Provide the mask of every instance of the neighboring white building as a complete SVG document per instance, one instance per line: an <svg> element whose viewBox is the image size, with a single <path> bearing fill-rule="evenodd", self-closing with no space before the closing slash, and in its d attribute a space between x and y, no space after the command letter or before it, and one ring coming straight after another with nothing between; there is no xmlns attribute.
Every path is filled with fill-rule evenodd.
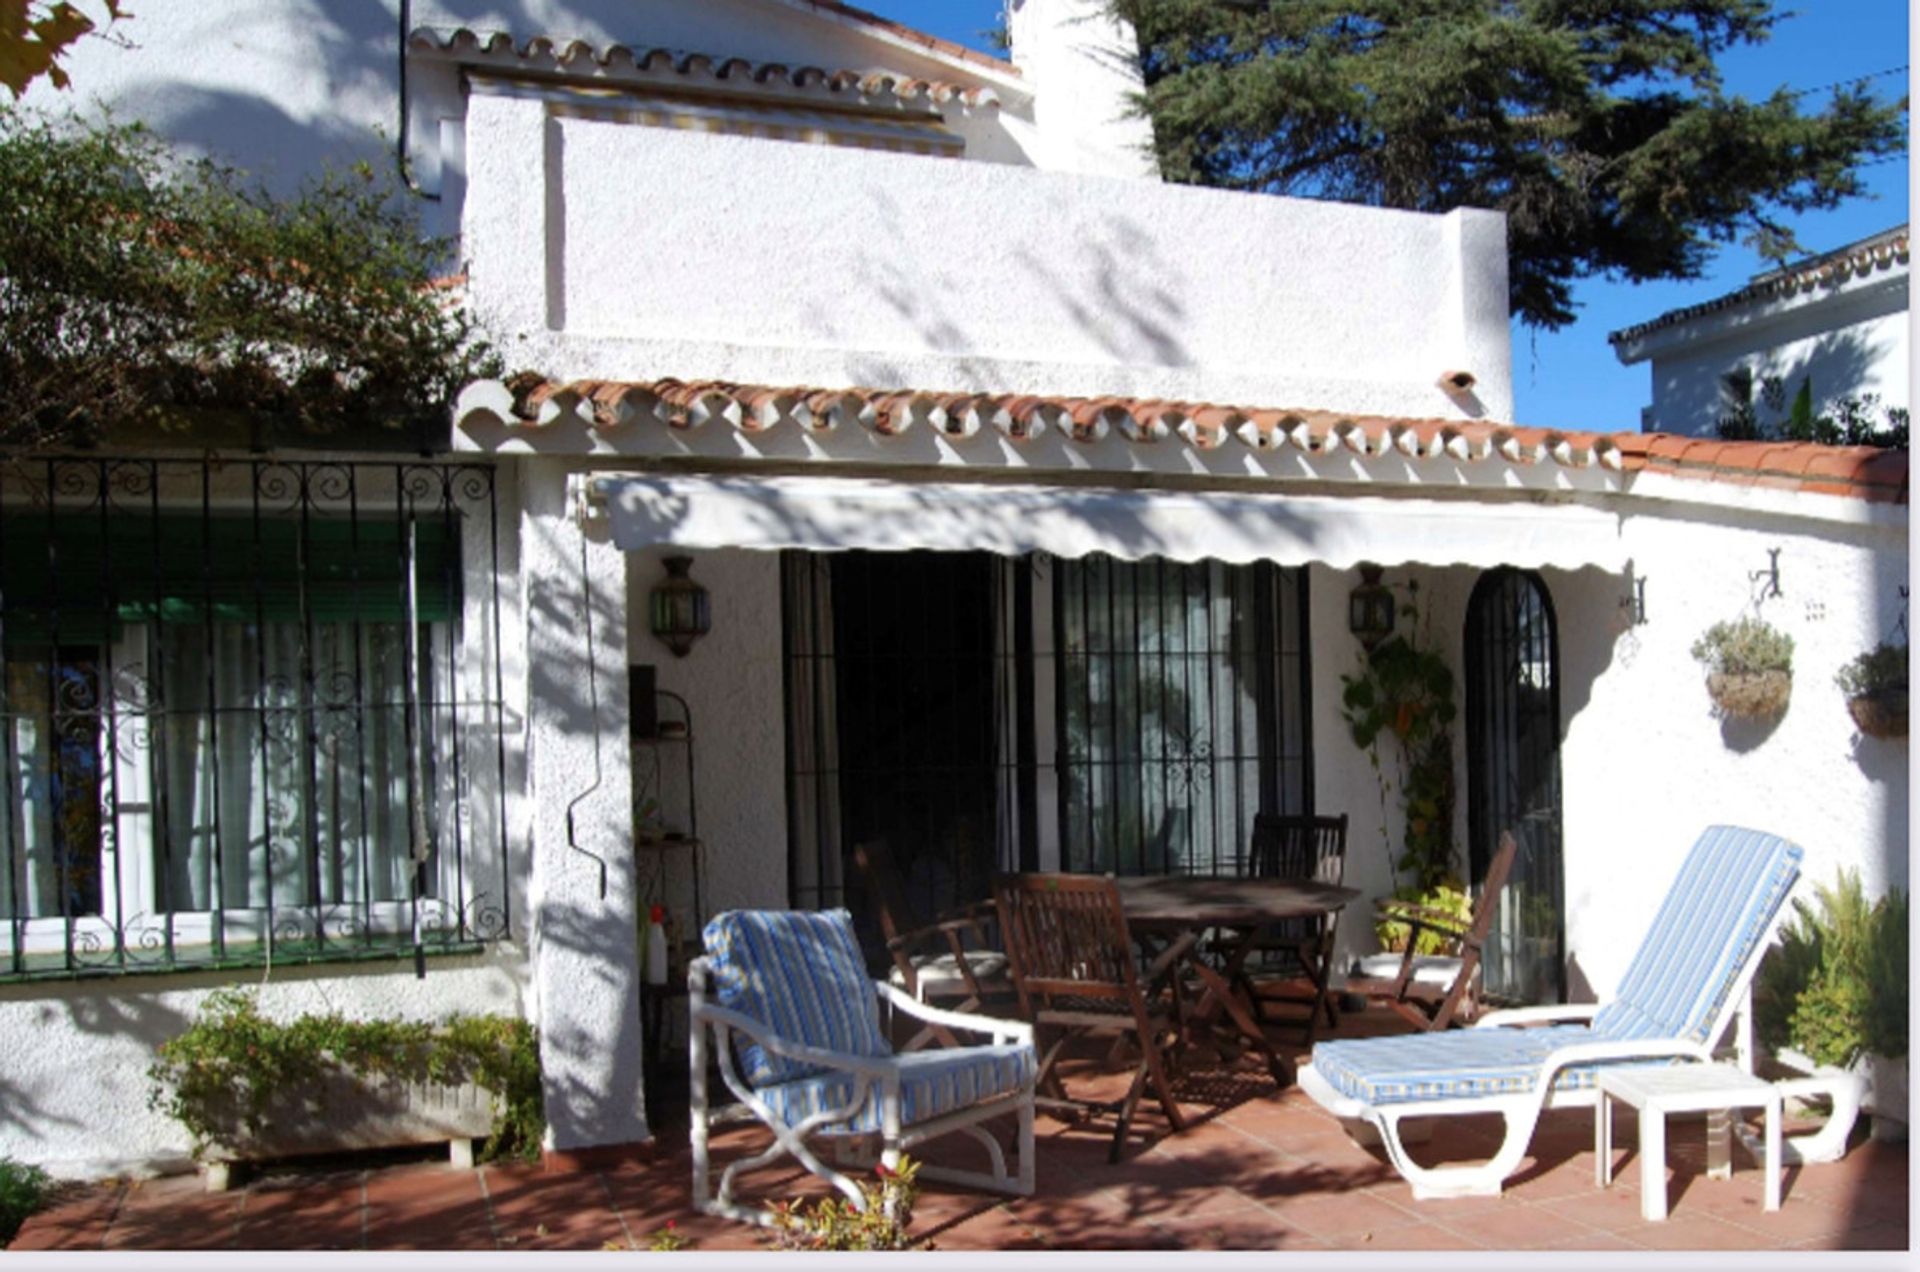
<svg viewBox="0 0 1920 1272"><path fill-rule="evenodd" d="M0 951L0 1151L73 1175L180 1163L186 1137L145 1103L145 1064L215 986L264 981L267 1007L433 1016L455 1009L520 1011L540 1027L555 1151L646 1140L635 924L645 904L694 910L693 849L635 845L643 805L689 831L686 755L696 755L701 908L865 903L844 857L856 839L884 833L922 900L971 899L995 869L1237 870L1256 811L1350 812L1347 883L1384 893L1402 824L1340 718L1341 679L1361 658L1345 616L1362 561L1384 565L1460 678L1456 838L1468 873L1506 824L1528 841L1494 973L1518 994L1607 991L1680 856L1705 824L1746 821L1801 841L1816 879L1858 865L1874 891L1907 884L1907 744L1857 737L1831 677L1903 617L1908 525L1906 456L1518 427L1512 415L1503 220L1485 211L1424 215L1160 184L1110 50L1128 40L1085 0L1017 3L1011 63L982 57L824 0L572 0L515 29L477 2L296 10L262 3L141 13L135 52L85 47L74 80L175 137L293 177L327 157L389 156L371 130L399 121L434 225L456 235L470 299L519 374L460 394L449 455L25 456L1 484L0 565L17 798L0 833L10 884ZM1757 608L1799 642L1794 704L1771 733L1716 722L1687 647L1708 623ZM649 595L681 554L710 598L712 631L677 658L649 630ZM643 665L692 717L691 739L630 736L629 668ZM1345 953L1371 948L1363 906L1340 929ZM1753 577L1777 548L1781 594L1762 598Z"/></svg>
<svg viewBox="0 0 1920 1272"><path fill-rule="evenodd" d="M1803 381L1810 381L1815 415L1829 414L1840 399L1876 397L1881 410L1910 406L1909 236L1904 224L1851 244L1754 277L1746 287L1709 301L1684 307L1609 335L1616 355L1623 364L1650 363L1652 402L1642 414L1643 430L1715 438L1718 424L1740 401L1728 388L1730 375L1756 387L1754 402L1764 423L1778 413L1759 404L1757 388L1770 378L1780 380L1789 403Z"/></svg>

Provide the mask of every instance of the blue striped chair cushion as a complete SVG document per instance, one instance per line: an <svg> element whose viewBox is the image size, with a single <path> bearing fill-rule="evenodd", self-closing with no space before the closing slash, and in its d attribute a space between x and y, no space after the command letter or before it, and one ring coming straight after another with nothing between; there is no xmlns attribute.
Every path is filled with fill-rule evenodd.
<svg viewBox="0 0 1920 1272"><path fill-rule="evenodd" d="M1735 827L1713 826L1704 831L1689 853L1620 984L1616 997L1598 1012L1593 1023L1594 1034L1607 1039L1674 1038L1704 1043L1716 1015L1728 1000L1740 972L1797 879L1802 849L1774 835Z"/></svg>
<svg viewBox="0 0 1920 1272"><path fill-rule="evenodd" d="M1556 1047L1595 1040L1585 1026L1564 1025L1523 1029L1476 1029L1326 1042L1314 1046L1311 1060L1314 1070L1342 1094L1371 1105L1516 1094L1536 1089L1541 1061ZM1556 1090L1593 1086L1594 1074L1591 1066L1574 1066L1556 1076Z"/></svg>
<svg viewBox="0 0 1920 1272"><path fill-rule="evenodd" d="M1029 1043L909 1052L893 1060L901 1076L902 1127L910 1127L1020 1090L1036 1071L1035 1054ZM793 1127L822 1110L843 1107L852 1097L856 1079L845 1073L827 1073L758 1089L758 1093L786 1126ZM851 1120L821 1128L823 1133L861 1133L882 1131L878 1081Z"/></svg>
<svg viewBox="0 0 1920 1272"><path fill-rule="evenodd" d="M710 920L703 932L717 1003L763 1024L776 1037L799 1044L866 1057L888 1057L893 1051L880 1026L874 989L846 910L825 911L728 911ZM777 1055L743 1039L737 1039L742 1075L754 1087L786 1082L822 1072L822 1068Z"/></svg>

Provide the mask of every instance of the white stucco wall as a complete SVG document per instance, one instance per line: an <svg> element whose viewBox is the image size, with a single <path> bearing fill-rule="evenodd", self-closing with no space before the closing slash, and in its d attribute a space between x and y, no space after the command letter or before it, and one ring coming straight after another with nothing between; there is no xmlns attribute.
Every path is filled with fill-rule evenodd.
<svg viewBox="0 0 1920 1272"><path fill-rule="evenodd" d="M192 153L216 155L287 191L328 163L340 170L361 159L390 170L401 128L399 46L403 16L399 0L348 5L321 0L223 0L218 4L151 4L114 28L132 47L101 39L81 40L66 61L76 87L63 94L42 80L27 93L28 105L54 110L107 108L123 119L140 119ZM1033 84L1004 66L933 54L910 38L787 0L570 0L533 6L472 0L415 0L403 18L408 30L507 32L521 45L542 36L561 48L578 39L601 51L613 45L709 55L718 64L730 58L993 87L1001 105L977 111L949 111L949 126L965 138L971 159L1027 165L1054 162L1140 168L1131 133L1096 120L1085 124L1076 108L1087 79L1055 39L1048 45L1069 83L1051 95L1047 121L1036 122ZM460 124L466 108L457 60L415 52L408 58L408 155L415 179L431 197L447 191L447 202L425 201L418 208L430 234L456 234L459 221Z"/></svg>
<svg viewBox="0 0 1920 1272"><path fill-rule="evenodd" d="M1007 0L1006 9L1011 58L1036 88L1032 111L1037 134L1033 148L1035 165L1055 171L1158 179L1150 123L1136 111L1135 96L1142 91L1137 42L1131 25L1111 16L1102 0Z"/></svg>
<svg viewBox="0 0 1920 1272"><path fill-rule="evenodd" d="M1897 589L1908 580L1905 516L1869 518L1857 502L1817 496L1802 501L1847 506L1869 524L1817 522L1726 511L1713 518L1680 508L1637 513L1623 525L1646 585L1648 622L1625 626L1620 581L1548 573L1559 622L1562 676L1564 827L1570 988L1611 992L1687 849L1704 826L1725 822L1779 833L1805 848L1803 896L1843 867L1859 869L1870 896L1909 882L1909 743L1859 737L1833 678L1844 663L1890 636L1904 606ZM1768 567L1768 548L1780 550L1782 596L1761 601L1760 614L1796 640L1790 707L1772 732L1717 720L1689 646L1711 623L1749 613L1758 586L1748 574Z"/></svg>
<svg viewBox="0 0 1920 1272"><path fill-rule="evenodd" d="M211 990L230 985L259 985L262 1010L275 1019L333 1011L358 1019L385 1017L436 1022L453 1013L524 1015L525 957L519 946L503 946L488 956L431 958L421 980L406 961L363 967L291 966L239 974L206 974L0 985L0 1154L40 1166L59 1178L81 1178L182 1169L188 1164L189 1139L181 1125L148 1106L148 1071L160 1043L184 1031Z"/></svg>
<svg viewBox="0 0 1920 1272"><path fill-rule="evenodd" d="M1880 420L1885 407L1909 407L1911 371L1909 269L1904 261L1834 287L1788 298L1742 304L1657 331L1620 350L1624 361L1648 360L1653 400L1644 417L1648 430L1713 437L1730 403L1723 391L1723 376L1743 368L1753 375L1756 408L1763 424L1784 415L1760 402L1757 386L1768 376L1784 381L1789 408L1803 378L1811 380L1816 413L1830 412L1838 398L1877 395L1881 406L1873 417Z"/></svg>
<svg viewBox="0 0 1920 1272"><path fill-rule="evenodd" d="M1463 211L1441 216L638 127L548 116L542 102L476 94L469 109L469 200L465 235L474 303L501 330L525 334L507 349L508 361L562 377L630 378L657 374L775 384L868 385L1026 392L1104 393L1442 417L1505 416L1511 409L1503 231L1497 214ZM1479 376L1478 399L1457 403L1434 383L1450 367Z"/></svg>
<svg viewBox="0 0 1920 1272"><path fill-rule="evenodd" d="M666 574L659 550L628 553L629 661L654 665L658 687L686 697L693 716L699 827L706 851L706 916L731 908L783 908L788 904L785 727L779 556L768 552L727 551L696 554L690 576L708 589L712 629L679 659L649 632L648 593ZM669 825L679 823L684 805L679 744L635 747L636 789L642 787L656 757ZM675 858L668 875L673 905L681 905L689 887L682 851L663 849Z"/></svg>
<svg viewBox="0 0 1920 1272"><path fill-rule="evenodd" d="M566 467L556 461L534 461L522 467L521 560L527 607L530 841L532 989L541 1036L550 1148L565 1149L647 1139L641 1083L635 872L631 848L632 819L628 730L626 560L601 534L588 534L576 519Z"/></svg>

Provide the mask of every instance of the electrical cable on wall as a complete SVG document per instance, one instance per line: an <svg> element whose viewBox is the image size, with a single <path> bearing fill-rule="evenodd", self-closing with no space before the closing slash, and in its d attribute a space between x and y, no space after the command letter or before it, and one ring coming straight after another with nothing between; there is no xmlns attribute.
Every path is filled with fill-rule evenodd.
<svg viewBox="0 0 1920 1272"><path fill-rule="evenodd" d="M593 860L599 869L599 898L603 901L607 897L608 867L605 858L581 846L577 841L575 815L576 807L602 785L603 776L597 689L597 672L592 613L593 600L588 570L586 544L583 535L580 540L580 577L583 602L583 616L587 657L587 682L589 711L592 722L593 778L590 784L576 794L566 807L565 815L567 842L570 849Z"/></svg>

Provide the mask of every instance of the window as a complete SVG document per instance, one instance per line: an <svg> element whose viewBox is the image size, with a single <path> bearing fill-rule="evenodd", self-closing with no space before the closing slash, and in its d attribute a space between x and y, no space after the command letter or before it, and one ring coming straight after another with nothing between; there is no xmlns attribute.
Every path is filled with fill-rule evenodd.
<svg viewBox="0 0 1920 1272"><path fill-rule="evenodd" d="M478 465L49 460L34 480L0 484L0 767L8 782L0 807L0 918L7 922L5 974L24 976L355 956L506 935L504 768L492 469Z"/></svg>
<svg viewBox="0 0 1920 1272"><path fill-rule="evenodd" d="M994 871L1031 869L1139 873L1235 873L1241 869L1256 812L1310 812L1304 576L1266 564L995 557L981 553L792 553L784 555L790 895L797 906L860 905L863 886L846 865L853 843L885 838L911 902L927 916L983 895Z"/></svg>
<svg viewBox="0 0 1920 1272"><path fill-rule="evenodd" d="M1056 563L1054 605L1059 674L1055 694L1060 761L1059 802L1063 869L1125 873L1240 873L1256 812L1307 812L1309 792L1302 588L1298 575L1264 563L1236 567L1218 562L1124 561L1098 555Z"/></svg>

